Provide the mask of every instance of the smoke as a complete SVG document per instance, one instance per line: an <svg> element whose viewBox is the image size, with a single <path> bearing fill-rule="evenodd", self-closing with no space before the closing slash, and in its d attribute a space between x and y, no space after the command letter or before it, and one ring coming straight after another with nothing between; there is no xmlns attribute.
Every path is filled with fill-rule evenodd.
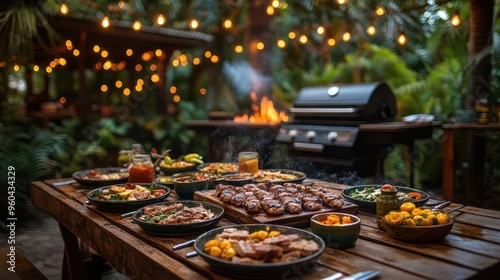
<svg viewBox="0 0 500 280"><path fill-rule="evenodd" d="M272 76L264 76L256 70L252 68L248 61L238 61L236 62L224 62L222 71L235 94L240 99L247 97L251 91L256 91L260 96L263 92L265 93L269 87L270 83L272 86Z"/></svg>

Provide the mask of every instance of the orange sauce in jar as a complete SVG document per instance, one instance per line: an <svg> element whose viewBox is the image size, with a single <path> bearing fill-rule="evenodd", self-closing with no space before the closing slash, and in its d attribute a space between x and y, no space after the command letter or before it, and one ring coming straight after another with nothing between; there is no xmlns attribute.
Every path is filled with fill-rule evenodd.
<svg viewBox="0 0 500 280"><path fill-rule="evenodd" d="M132 165L129 169L129 183L151 183L154 181L155 177L154 167L149 155L135 155L132 160Z"/></svg>
<svg viewBox="0 0 500 280"><path fill-rule="evenodd" d="M257 173L259 170L258 152L240 152L238 156L238 160L239 170L240 173Z"/></svg>

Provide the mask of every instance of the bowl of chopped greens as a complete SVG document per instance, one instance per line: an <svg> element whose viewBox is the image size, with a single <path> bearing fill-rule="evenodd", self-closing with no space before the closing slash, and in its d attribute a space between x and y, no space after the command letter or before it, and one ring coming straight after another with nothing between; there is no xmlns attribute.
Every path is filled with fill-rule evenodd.
<svg viewBox="0 0 500 280"><path fill-rule="evenodd" d="M380 189L382 185L359 185L350 187L344 189L341 194L344 199L350 202L359 206L360 210L363 210L367 212L375 213L376 209L376 199L380 194ZM423 206L427 203L430 198L428 193L413 188L397 186L396 187L398 191L397 195L401 203L406 202L413 202L417 206Z"/></svg>

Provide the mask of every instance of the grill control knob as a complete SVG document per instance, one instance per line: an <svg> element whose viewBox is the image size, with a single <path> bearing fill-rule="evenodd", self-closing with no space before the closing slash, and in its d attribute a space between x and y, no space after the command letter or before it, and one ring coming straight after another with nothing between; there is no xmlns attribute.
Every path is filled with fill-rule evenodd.
<svg viewBox="0 0 500 280"><path fill-rule="evenodd" d="M288 132L288 136L292 138L295 138L298 134L297 130L293 129Z"/></svg>
<svg viewBox="0 0 500 280"><path fill-rule="evenodd" d="M316 136L316 132L312 130L311 130L306 133L306 137L309 139L314 139Z"/></svg>
<svg viewBox="0 0 500 280"><path fill-rule="evenodd" d="M332 141L332 142L336 140L337 140L338 136L339 136L337 132L336 131L332 131L328 133L327 136L328 140Z"/></svg>

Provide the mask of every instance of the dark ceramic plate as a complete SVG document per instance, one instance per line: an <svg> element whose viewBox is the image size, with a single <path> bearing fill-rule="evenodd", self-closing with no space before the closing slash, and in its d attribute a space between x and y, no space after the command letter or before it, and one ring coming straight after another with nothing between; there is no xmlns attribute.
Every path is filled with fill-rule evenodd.
<svg viewBox="0 0 500 280"><path fill-rule="evenodd" d="M378 189L383 185L360 185L356 186L349 187L344 189L341 194L343 198L354 204L357 204L361 210L367 211L372 213L376 212L376 202L374 201L363 200L355 198L351 194L357 190L361 191L367 188L374 187ZM421 194L422 198L418 200L412 202L417 206L424 206L430 198L429 194L420 190L414 189L412 188L396 186L398 192L402 192L407 194L410 192L417 192Z"/></svg>
<svg viewBox="0 0 500 280"><path fill-rule="evenodd" d="M104 189L109 189L112 185L99 188L93 190L88 193L88 197L89 203L95 205L99 209L104 211L111 212L121 213L134 211L142 207L152 204L164 201L169 195L171 191L168 187L162 185L156 184L133 184L136 185L140 185L146 187L153 185L155 186L155 189L163 189L167 192L160 196L152 198L140 200L103 200L97 199ZM124 184L114 184L120 186L124 186Z"/></svg>
<svg viewBox="0 0 500 280"><path fill-rule="evenodd" d="M147 222L139 219L143 214L144 207L136 211L132 217L135 223L139 225L146 232L157 235L167 235L169 236L184 235L196 233L205 232L220 221L223 217L224 211L223 207L209 202L191 201L185 201L165 202L153 204L156 205L161 205L159 204L169 205L177 203L181 203L186 207L191 208L201 206L206 209L208 209L215 214L215 217L209 220L186 224L160 224L151 222Z"/></svg>
<svg viewBox="0 0 500 280"><path fill-rule="evenodd" d="M259 224L247 224L245 225L235 225L217 228L209 231L199 236L195 241L194 248L200 257L210 264L211 268L222 274L227 275L234 279L286 279L297 278L311 271L314 267L317 258L325 250L325 243L319 236L307 231L290 227L277 225ZM265 263L234 263L230 261L211 256L204 251L204 244L208 241L215 238L216 235L222 232L224 228L235 228L239 230L247 230L251 233L260 230L271 231L276 230L284 234L298 234L302 239L312 240L318 244L320 248L316 253L299 259L287 262Z"/></svg>
<svg viewBox="0 0 500 280"><path fill-rule="evenodd" d="M87 186L99 187L104 186L116 184L127 183L128 179L128 170L123 168L117 167L109 167L107 168L98 168L80 171L73 173L72 176L79 184ZM127 173L127 174L124 178L107 180L85 179L83 177L88 175L88 173L93 170L98 174L124 173Z"/></svg>
<svg viewBox="0 0 500 280"><path fill-rule="evenodd" d="M295 183L302 183L306 177L306 174L302 172L292 170L282 169L260 169L259 172L254 175L254 181L257 183L288 183L286 182ZM294 175L296 176L296 179L266 179L258 178L258 174L263 172L276 173Z"/></svg>

